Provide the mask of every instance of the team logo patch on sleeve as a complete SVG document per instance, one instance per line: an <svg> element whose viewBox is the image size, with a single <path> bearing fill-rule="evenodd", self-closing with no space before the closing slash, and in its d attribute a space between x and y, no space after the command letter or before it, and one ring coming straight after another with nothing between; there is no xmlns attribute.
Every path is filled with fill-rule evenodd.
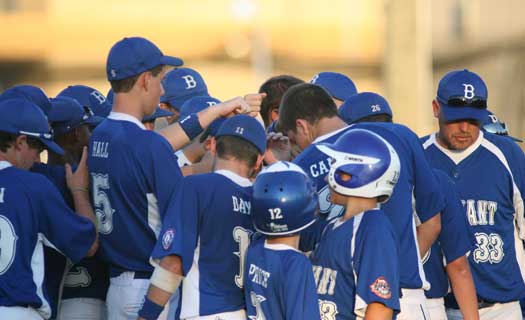
<svg viewBox="0 0 525 320"><path fill-rule="evenodd" d="M370 286L371 291L376 295L381 298L384 299L390 299L391 297L391 290L389 285L387 281L384 277L381 276L376 279Z"/></svg>
<svg viewBox="0 0 525 320"><path fill-rule="evenodd" d="M168 229L164 234L162 238L162 245L165 250L168 250L170 247L173 241L175 234L175 230L173 229Z"/></svg>

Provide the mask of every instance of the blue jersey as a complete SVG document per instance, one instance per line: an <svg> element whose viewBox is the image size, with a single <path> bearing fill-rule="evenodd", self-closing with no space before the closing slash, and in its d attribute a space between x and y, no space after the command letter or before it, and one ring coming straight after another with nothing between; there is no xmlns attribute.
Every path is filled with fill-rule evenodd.
<svg viewBox="0 0 525 320"><path fill-rule="evenodd" d="M110 275L115 276L124 271L152 272L153 268L149 263L149 258L161 228L161 223L167 209L169 199L183 177L177 165L177 160L171 147L163 137L152 131L145 130L143 124L129 115L118 113L111 113L106 121L97 126L90 137L88 165L91 177L93 201L99 223L102 256L110 263Z"/></svg>
<svg viewBox="0 0 525 320"><path fill-rule="evenodd" d="M445 297L449 290L449 286L448 277L443 262L449 263L468 253L473 248L474 242L467 223L460 199L453 183L445 173L439 170L434 169L434 172L440 183L441 190L445 197L446 206L441 212L441 231L437 240L432 246L423 260L425 273L431 287L425 294L427 298L440 298Z"/></svg>
<svg viewBox="0 0 525 320"><path fill-rule="evenodd" d="M332 219L341 216L344 212L344 207L330 203L330 194L329 187L324 179L330 170L330 158L316 147L316 144L321 143L333 143L350 127L345 127L317 138L292 161L303 169L316 185L317 191L319 198L319 215L325 219Z"/></svg>
<svg viewBox="0 0 525 320"><path fill-rule="evenodd" d="M380 206L386 212L398 237L398 245L400 254L401 278L401 288L415 289L422 288L428 289L428 284L425 278L424 270L421 261L417 241L416 226L412 204L414 198L417 218L423 223L441 211L445 205L444 198L440 190L439 184L434 175L430 174L432 169L426 159L417 135L405 126L398 123L359 123L351 127L365 129L376 133L391 144L399 156L401 165L400 176L391 196L387 202Z"/></svg>
<svg viewBox="0 0 525 320"><path fill-rule="evenodd" d="M95 240L96 234L95 226L87 219L77 215L67 206L59 193L49 180L41 175L14 168L4 161L0 163L0 234L2 238L0 242L0 306L30 306L36 309L46 319L50 317L51 313L46 291L42 288L44 277L43 244L53 246L76 263L86 255Z"/></svg>
<svg viewBox="0 0 525 320"><path fill-rule="evenodd" d="M478 138L473 145L461 152L447 150L437 143L435 134L422 139L427 156L432 166L445 172L454 182L459 193L471 232L475 236L476 244L474 249L468 257L478 296L488 301L501 302L516 301L525 296L525 254L520 238L525 239L525 228L523 207L524 175L525 157L517 145L509 139L480 131Z"/></svg>
<svg viewBox="0 0 525 320"><path fill-rule="evenodd" d="M345 221L340 219L334 219L326 227L320 241L310 257L313 267L322 319L354 319L358 316L363 317L366 307L372 303L381 303L395 311L400 309L399 300L400 289L399 284L399 271L398 252L393 229L389 220L382 210L369 210Z"/></svg>
<svg viewBox="0 0 525 320"><path fill-rule="evenodd" d="M306 319L319 320L320 316L316 288L311 264L304 254L291 247L281 244L268 244L263 237L252 242L246 254L244 277L245 295L248 319Z"/></svg>
<svg viewBox="0 0 525 320"><path fill-rule="evenodd" d="M243 278L245 253L250 241L250 237L254 230L250 214L251 210L252 182L230 171L218 170L213 173L194 175L184 178L179 189L170 202L169 212L163 223L163 230L152 254L152 259L160 259L168 255L178 255L182 259L184 278L182 286L181 318L195 317L245 309L245 303L243 291Z"/></svg>
<svg viewBox="0 0 525 320"><path fill-rule="evenodd" d="M45 263L45 286L48 293L50 305L53 311L53 316L56 316L57 302L59 297L60 289L63 283L62 299L78 298L83 297L93 298L105 300L109 284L107 265L97 256L82 259L79 263L71 267L66 264L66 259L63 255L48 247L44 247ZM68 206L74 211L74 204L72 196L67 186L64 166L39 163L35 163L30 171L42 174L48 178L55 186L59 191ZM71 269L64 278L64 271L65 271Z"/></svg>

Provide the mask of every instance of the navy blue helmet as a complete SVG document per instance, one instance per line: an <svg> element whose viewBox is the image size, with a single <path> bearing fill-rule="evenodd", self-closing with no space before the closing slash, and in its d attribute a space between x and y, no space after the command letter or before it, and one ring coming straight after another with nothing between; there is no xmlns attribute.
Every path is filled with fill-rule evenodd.
<svg viewBox="0 0 525 320"><path fill-rule="evenodd" d="M289 162L278 162L266 168L258 175L254 184L252 204L253 206L252 217L254 224L256 230L261 233L274 236L285 235L296 233L306 228L315 221L315 216L318 206L318 198L316 193L316 189L312 181L299 166Z"/></svg>

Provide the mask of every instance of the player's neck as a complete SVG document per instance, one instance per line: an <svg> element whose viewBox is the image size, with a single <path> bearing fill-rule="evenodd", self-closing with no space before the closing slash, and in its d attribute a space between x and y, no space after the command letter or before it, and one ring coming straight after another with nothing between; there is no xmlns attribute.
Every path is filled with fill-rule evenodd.
<svg viewBox="0 0 525 320"><path fill-rule="evenodd" d="M247 166L245 162L233 159L222 159L216 156L213 166L213 171L224 170L230 171L237 174L242 177L247 178L251 176L252 169Z"/></svg>
<svg viewBox="0 0 525 320"><path fill-rule="evenodd" d="M378 205L377 202L377 198L349 197L347 203L345 213L343 218L346 220L363 212L369 210L376 209Z"/></svg>
<svg viewBox="0 0 525 320"><path fill-rule="evenodd" d="M265 241L269 244L282 244L287 245L293 248L298 249L299 247L299 243L300 237L297 233L297 235L278 237L268 237Z"/></svg>
<svg viewBox="0 0 525 320"><path fill-rule="evenodd" d="M343 128L347 126L347 125L342 119L337 116L333 116L335 117L327 118L323 118L318 121L315 125L315 138L322 136Z"/></svg>
<svg viewBox="0 0 525 320"><path fill-rule="evenodd" d="M115 94L114 99L112 110L113 112L117 112L126 114L130 115L134 117L140 121L144 118L144 109L140 103L140 99L132 92L127 93Z"/></svg>

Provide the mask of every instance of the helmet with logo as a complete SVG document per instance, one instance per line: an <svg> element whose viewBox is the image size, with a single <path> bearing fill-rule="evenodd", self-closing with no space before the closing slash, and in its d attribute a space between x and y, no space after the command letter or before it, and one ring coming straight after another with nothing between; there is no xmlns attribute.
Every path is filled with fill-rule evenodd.
<svg viewBox="0 0 525 320"><path fill-rule="evenodd" d="M300 167L290 162L278 162L266 168L258 175L254 184L253 191L252 205L253 205L252 217L254 224L256 230L263 234L276 236L293 234L299 232L314 223L315 219L315 213L318 207L318 200L315 187L312 181Z"/></svg>
<svg viewBox="0 0 525 320"><path fill-rule="evenodd" d="M380 197L379 202L386 202L392 193L396 183L400 174L400 160L395 150L388 142L378 135L370 131L361 129L350 129L340 137L332 144L321 144L317 145L318 149L333 159L328 177L328 184L334 191L342 195L369 198Z"/></svg>

